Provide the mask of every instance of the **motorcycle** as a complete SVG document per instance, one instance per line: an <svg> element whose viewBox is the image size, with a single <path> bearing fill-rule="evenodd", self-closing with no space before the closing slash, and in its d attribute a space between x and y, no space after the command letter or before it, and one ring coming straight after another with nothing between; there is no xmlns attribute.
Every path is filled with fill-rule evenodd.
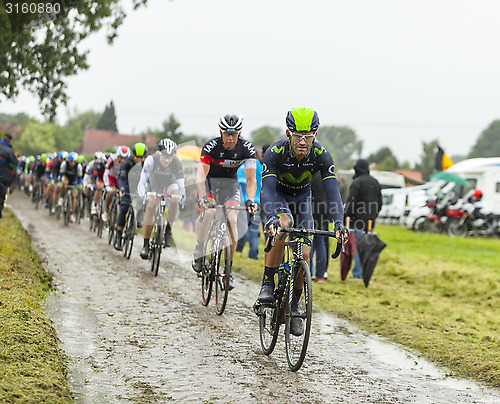
<svg viewBox="0 0 500 404"><path fill-rule="evenodd" d="M462 209L451 207L456 204L458 200L457 198L453 198L449 199L445 198L441 202L437 199L428 201L425 205L434 211L432 214L425 217L425 220L419 224L420 230L421 230L427 233L447 232L450 224L459 220L467 214Z"/></svg>
<svg viewBox="0 0 500 404"><path fill-rule="evenodd" d="M480 218L476 211L468 212L461 218L450 223L448 227L447 232L450 237L454 237L456 236L461 237L484 236L500 236L500 219L498 215L486 215Z"/></svg>

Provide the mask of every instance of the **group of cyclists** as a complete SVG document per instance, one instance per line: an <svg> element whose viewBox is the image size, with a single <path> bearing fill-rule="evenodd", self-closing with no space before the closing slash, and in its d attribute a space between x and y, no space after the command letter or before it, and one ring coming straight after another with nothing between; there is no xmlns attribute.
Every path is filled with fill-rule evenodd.
<svg viewBox="0 0 500 404"><path fill-rule="evenodd" d="M314 174L319 171L328 200L328 206L334 221L334 230L338 243L348 234L343 225L343 206L338 187L332 155L316 140L319 123L318 113L309 107L292 108L286 115L286 137L270 146L264 154L260 208L254 201L257 186L256 171L256 151L252 143L242 137L243 119L236 115L223 115L219 121L219 135L206 142L203 146L196 173L197 210L201 213L196 223L196 245L193 252L192 269L201 274L209 228L215 213L214 205L244 206L250 215L262 209L264 231L268 236L264 259L265 265L261 288L257 301L263 304L274 304L275 276L284 253L286 233L279 230L290 227L314 229L310 184ZM52 214L66 192L70 192L75 203L76 192L82 192L91 217L97 214L101 198L105 198L105 209L101 212L103 222L109 221L109 210L113 197L117 196L120 200L114 249L122 250L122 235L128 210L133 204L137 210L137 227L143 227L144 242L140 255L142 259L148 259L154 212L158 205L157 192L168 195L167 219L164 231L164 248L173 244L172 226L186 199L186 188L182 163L176 156L177 144L167 137L158 143L158 150L150 155L145 144L137 142L133 147L119 146L114 154L97 152L88 164L78 153L62 151L57 154L25 159L21 167L25 187L42 187L46 205ZM227 210L227 229L230 241L230 269L233 260L238 238L238 210ZM247 200L242 202L240 188L237 178L237 170L243 163L247 184L246 188ZM298 281L294 286L290 307L293 312L302 293L303 285ZM304 259L308 262L312 238L291 234L290 239L302 237ZM291 323L291 333L298 336L303 332L302 321L297 315ZM231 275L229 290L234 287ZM76 219L74 211L70 220Z"/></svg>

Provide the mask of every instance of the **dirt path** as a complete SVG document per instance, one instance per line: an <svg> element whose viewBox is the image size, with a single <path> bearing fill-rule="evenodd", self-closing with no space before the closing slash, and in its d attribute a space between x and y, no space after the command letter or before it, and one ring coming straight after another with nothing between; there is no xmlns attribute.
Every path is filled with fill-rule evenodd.
<svg viewBox="0 0 500 404"><path fill-rule="evenodd" d="M88 230L88 222L64 228L62 222L50 217L45 209L37 211L24 195L17 191L8 202L27 230L33 235L34 245L45 260L47 270L53 275L57 290L48 298L47 309L70 360L70 387L78 402L87 403L145 402L284 402L421 403L500 403L500 393L468 381L449 378L445 373L412 353L356 329L346 322L324 313L316 312L307 357L299 372L292 373L287 368L282 335L273 354L269 358L262 354L258 333L258 321L251 308L260 287L236 275L236 288L231 293L226 314L217 317L212 302L208 308L201 305L199 280L185 262L189 258L168 250L163 254L159 276L155 278L149 270L149 264L138 257L141 240L137 240L130 262Z"/></svg>

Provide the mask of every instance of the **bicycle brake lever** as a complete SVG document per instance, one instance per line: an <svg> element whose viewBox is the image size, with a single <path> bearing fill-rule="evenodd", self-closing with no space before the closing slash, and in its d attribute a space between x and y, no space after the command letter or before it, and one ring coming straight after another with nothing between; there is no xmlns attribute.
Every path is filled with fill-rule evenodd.
<svg viewBox="0 0 500 404"><path fill-rule="evenodd" d="M340 254L341 251L345 253L344 246L343 242L339 242L341 243L337 243L336 249L334 253L331 255L332 259L337 259Z"/></svg>
<svg viewBox="0 0 500 404"><path fill-rule="evenodd" d="M264 252L269 252L274 246L274 237L276 236L271 236L273 237L269 237L268 241L265 248Z"/></svg>

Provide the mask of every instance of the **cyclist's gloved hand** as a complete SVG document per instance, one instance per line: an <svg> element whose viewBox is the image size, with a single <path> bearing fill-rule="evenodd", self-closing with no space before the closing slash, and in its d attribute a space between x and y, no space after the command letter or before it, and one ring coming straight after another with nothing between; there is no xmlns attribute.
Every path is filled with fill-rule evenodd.
<svg viewBox="0 0 500 404"><path fill-rule="evenodd" d="M197 203L197 204L200 209L204 209L209 205L209 201L206 195L202 195L199 199Z"/></svg>
<svg viewBox="0 0 500 404"><path fill-rule="evenodd" d="M279 218L277 216L273 215L274 216L270 216L264 226L264 233L268 233L271 237L275 235L280 224Z"/></svg>
<svg viewBox="0 0 500 404"><path fill-rule="evenodd" d="M349 236L349 230L345 228L341 222L336 222L334 226L334 231L336 234L337 242L341 243L343 238L345 242Z"/></svg>
<svg viewBox="0 0 500 404"><path fill-rule="evenodd" d="M248 211L254 213L255 213L256 209L256 203L250 199L248 199L245 203L245 205Z"/></svg>

